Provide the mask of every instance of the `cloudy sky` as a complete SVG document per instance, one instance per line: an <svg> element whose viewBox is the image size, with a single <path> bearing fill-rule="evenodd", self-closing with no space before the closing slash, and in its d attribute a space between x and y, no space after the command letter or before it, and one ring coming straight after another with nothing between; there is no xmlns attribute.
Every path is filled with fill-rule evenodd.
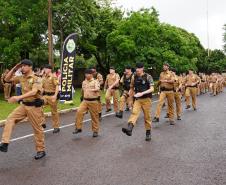
<svg viewBox="0 0 226 185"><path fill-rule="evenodd" d="M116 0L116 5L123 8L125 10L137 10L144 7L149 8L153 6L159 11L161 21L172 24L176 26L184 28L190 32L195 33L200 39L204 47L208 48L207 39L207 0ZM223 25L226 24L226 0L209 0L209 32L210 42L209 44L211 49L222 49L223 41Z"/></svg>

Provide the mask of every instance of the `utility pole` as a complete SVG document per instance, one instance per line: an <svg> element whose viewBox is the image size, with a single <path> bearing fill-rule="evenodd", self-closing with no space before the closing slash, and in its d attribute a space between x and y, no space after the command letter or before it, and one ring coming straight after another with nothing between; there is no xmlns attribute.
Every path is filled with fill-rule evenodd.
<svg viewBox="0 0 226 185"><path fill-rule="evenodd" d="M210 55L210 48L209 43L210 45L209 38L209 2L210 1L206 0L207 12L207 38L208 52L208 58Z"/></svg>
<svg viewBox="0 0 226 185"><path fill-rule="evenodd" d="M52 0L48 0L48 58L49 64L53 67L54 67L53 58L53 46L52 31Z"/></svg>

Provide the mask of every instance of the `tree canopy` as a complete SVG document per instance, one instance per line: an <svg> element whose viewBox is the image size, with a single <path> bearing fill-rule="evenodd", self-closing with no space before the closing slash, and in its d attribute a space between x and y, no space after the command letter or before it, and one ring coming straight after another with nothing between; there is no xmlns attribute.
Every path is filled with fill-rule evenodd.
<svg viewBox="0 0 226 185"><path fill-rule="evenodd" d="M163 62L167 61L179 72L185 72L190 68L199 71L209 72L216 71L222 72L225 68L225 55L223 51L217 50L211 51L211 55L208 57L207 52L201 44L199 39L192 33L190 33L183 29L166 23L162 23L159 19L159 13L155 8L147 9L142 9L138 11L124 12L120 9L113 7L110 0L53 0L53 32L55 60L56 66L60 66L60 56L56 53L61 53L62 45L64 40L70 33L75 32L79 33L79 38L77 46L77 67L88 67L91 65L97 65L99 69L105 75L112 64L121 73L126 65L133 65L137 62L143 62L147 68L151 68L158 74L160 71ZM47 36L48 18L47 14L48 2L45 0L39 0L35 1L29 0L0 0L0 62L4 62L5 66L8 67L13 64L24 58L31 58L37 67L48 61ZM224 38L226 44L226 26L225 30Z"/></svg>

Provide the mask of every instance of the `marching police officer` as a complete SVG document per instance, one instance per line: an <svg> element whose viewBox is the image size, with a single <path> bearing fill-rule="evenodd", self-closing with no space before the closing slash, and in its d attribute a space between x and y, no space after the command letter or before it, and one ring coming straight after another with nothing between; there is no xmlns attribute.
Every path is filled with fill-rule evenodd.
<svg viewBox="0 0 226 185"><path fill-rule="evenodd" d="M197 104L196 100L197 94L197 87L200 82L200 78L195 74L194 74L193 70L190 69L188 74L185 79L185 85L186 89L185 93L186 105L186 109L190 109L191 108L190 103L190 97L192 97L192 105L194 110L197 110Z"/></svg>
<svg viewBox="0 0 226 185"><path fill-rule="evenodd" d="M7 82L4 80L9 71L7 68L3 74L2 73L1 80L4 90L4 96L5 100L8 100L10 98L12 87L12 82Z"/></svg>
<svg viewBox="0 0 226 185"><path fill-rule="evenodd" d="M105 82L104 89L106 92L105 98L106 100L106 112L110 112L111 110L111 100L110 102L112 95L113 97L113 101L115 114L116 113L118 112L118 103L119 89L120 75L115 72L115 68L114 67L110 67L110 74L108 74Z"/></svg>
<svg viewBox="0 0 226 185"><path fill-rule="evenodd" d="M41 79L35 76L32 70L32 63L30 60L24 59L22 62L18 64L6 75L5 80L7 82L21 83L22 91L22 95L16 96L11 97L8 101L10 103L14 103L22 100L22 104L18 107L8 116L3 132L2 137L2 141L0 147L0 152L7 152L9 143L13 128L15 124L21 121L27 117L30 121L32 125L34 132L34 136L36 147L37 153L34 158L37 160L42 158L46 155L45 151L44 138L44 131L41 125L44 119L43 114L42 106L43 104L43 100L41 100L41 94L42 88ZM18 77L13 77L14 73L21 67L23 75Z"/></svg>
<svg viewBox="0 0 226 185"><path fill-rule="evenodd" d="M58 111L58 101L59 85L58 78L52 74L52 66L50 65L46 65L44 68L44 76L42 81L43 87L43 97L45 104L45 105L49 105L51 109L52 118L52 122L53 128L54 128L53 133L59 133L60 131L60 123ZM45 124L41 125L45 128L46 126Z"/></svg>
<svg viewBox="0 0 226 185"><path fill-rule="evenodd" d="M146 141L150 141L151 139L151 123L152 125L151 118L151 103L152 93L154 90L154 84L152 76L144 72L144 66L141 62L136 65L136 72L132 78L131 82L130 93L131 94L135 93L134 95L135 101L133 107L132 113L128 121L128 127L126 128L122 128L122 132L129 136L132 136L132 130L136 123L138 118L141 111L142 110L144 114L145 125L146 133Z"/></svg>
<svg viewBox="0 0 226 185"><path fill-rule="evenodd" d="M132 77L133 76L132 69L130 66L128 66L125 68L125 72L120 81L120 82L123 86L123 91L122 95L120 99L120 109L119 113L116 114L116 117L121 118L123 118L123 112L125 104L128 103L128 108L131 108L133 103L133 99L132 96L129 95L130 86Z"/></svg>
<svg viewBox="0 0 226 185"><path fill-rule="evenodd" d="M73 133L73 134L77 134L82 132L83 119L86 112L89 111L91 115L92 123L93 138L94 137L98 137L99 127L99 111L97 108L99 104L100 92L100 85L98 81L93 78L93 72L91 69L87 69L85 72L85 79L82 84L83 98L82 102L79 107L77 111L75 125L75 130Z"/></svg>
<svg viewBox="0 0 226 185"><path fill-rule="evenodd" d="M163 65L163 72L161 72L160 77L160 89L161 91L159 99L159 103L158 103L156 112L155 117L153 121L155 122L159 122L159 118L161 113L162 107L165 101L165 97L167 99L168 107L168 111L170 123L170 125L174 125L174 89L175 77L173 73L169 69L169 65L166 61Z"/></svg>
<svg viewBox="0 0 226 185"><path fill-rule="evenodd" d="M95 66L91 67L91 68L93 72L93 77L96 81L97 79L100 85L100 87L102 87L104 83L103 77L100 73L96 71L96 67ZM98 104L99 116L99 117L101 121L102 112L102 108L101 95L99 98L99 106Z"/></svg>

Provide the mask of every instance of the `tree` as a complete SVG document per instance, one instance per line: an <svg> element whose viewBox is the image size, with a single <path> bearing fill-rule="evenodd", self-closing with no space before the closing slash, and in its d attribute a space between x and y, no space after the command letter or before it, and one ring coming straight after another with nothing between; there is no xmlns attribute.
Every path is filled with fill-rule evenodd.
<svg viewBox="0 0 226 185"><path fill-rule="evenodd" d="M149 9L143 9L137 12L131 12L128 17L124 18L120 23L116 30L109 34L107 40L108 50L112 59L112 63L117 64L117 69L121 72L126 65L131 64L133 65L137 62L143 62L147 68L154 68L157 73L161 71L163 62L168 61L172 67L176 68L180 72L185 72L190 68L197 69L196 64L198 61L200 53L203 49L198 38L193 34L191 34L184 30L168 24L160 23L158 16L158 12L153 8Z"/></svg>
<svg viewBox="0 0 226 185"><path fill-rule="evenodd" d="M101 4L97 4L98 12L94 22L93 27L95 32L95 36L93 37L87 37L80 40L79 45L79 51L84 54L84 57L87 58L94 56L99 67L103 74L107 74L109 68L111 63L111 58L108 52L107 47L107 37L111 32L115 30L117 26L122 19L123 14L120 9L114 8L113 8L109 5L110 1L104 2L106 1L101 1L102 3Z"/></svg>
<svg viewBox="0 0 226 185"><path fill-rule="evenodd" d="M214 50L210 51L210 56L207 55L207 50L204 51L202 58L202 62L199 62L197 65L199 71L202 72L209 73L209 74L213 72L219 72L219 73L223 72L226 68L226 57L223 51L219 50Z"/></svg>
<svg viewBox="0 0 226 185"><path fill-rule="evenodd" d="M47 4L45 0L37 0L35 4L32 0L10 0L6 1L4 0L0 0L0 57L2 61L7 62L7 66L11 63L15 63L24 58L28 58L31 51L35 48L39 47L43 39L43 35L47 29Z"/></svg>

